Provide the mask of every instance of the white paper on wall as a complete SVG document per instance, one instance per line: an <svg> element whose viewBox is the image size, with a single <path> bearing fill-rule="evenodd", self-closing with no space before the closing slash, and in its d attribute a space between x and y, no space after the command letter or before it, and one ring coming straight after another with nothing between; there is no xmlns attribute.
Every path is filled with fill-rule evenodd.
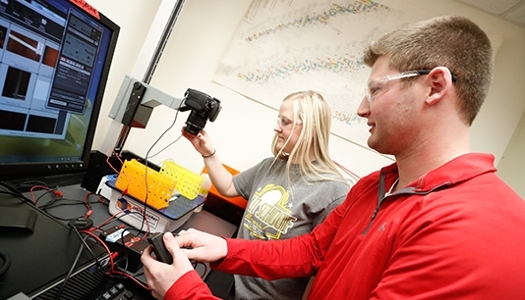
<svg viewBox="0 0 525 300"><path fill-rule="evenodd" d="M413 9L409 11L366 0L341 0L337 1L315 0L254 0L244 18L238 27L215 73L213 81L272 108L278 109L283 98L289 93L301 90L314 90L322 93L331 104L333 118L332 125L332 133L361 145L366 145L366 141L369 136L366 120L356 116L357 108L363 97L369 70L362 60L362 54L366 44L370 41L391 30L426 17L428 13Z"/></svg>

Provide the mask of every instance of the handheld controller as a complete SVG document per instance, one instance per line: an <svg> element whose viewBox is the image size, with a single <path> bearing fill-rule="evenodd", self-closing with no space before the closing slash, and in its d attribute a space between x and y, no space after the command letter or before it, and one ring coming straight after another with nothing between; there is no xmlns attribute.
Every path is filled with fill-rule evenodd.
<svg viewBox="0 0 525 300"><path fill-rule="evenodd" d="M147 238L148 242L153 246L153 250L158 260L167 264L172 264L173 262L173 258L165 246L163 241L162 239L163 233L156 233L156 234Z"/></svg>

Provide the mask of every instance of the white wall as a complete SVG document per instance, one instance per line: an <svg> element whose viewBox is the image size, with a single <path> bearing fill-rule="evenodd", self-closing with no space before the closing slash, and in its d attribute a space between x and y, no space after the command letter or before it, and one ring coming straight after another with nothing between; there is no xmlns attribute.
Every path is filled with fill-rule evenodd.
<svg viewBox="0 0 525 300"><path fill-rule="evenodd" d="M499 176L515 189L518 194L525 200L525 113L521 119L520 124L516 130L513 137L504 154L498 167L498 172Z"/></svg>
<svg viewBox="0 0 525 300"><path fill-rule="evenodd" d="M149 33L151 24L157 14L162 0L87 0L88 3L118 25L120 26L120 32L110 71L98 122L92 149L103 150L111 149L108 147L102 147L102 143L106 140L108 130L114 121L107 117L109 112L123 79L126 74L132 74L137 61L147 60L149 63L149 58L143 57L139 58L139 54ZM113 145L116 139L110 143Z"/></svg>
<svg viewBox="0 0 525 300"><path fill-rule="evenodd" d="M212 137L219 155L223 162L239 170L245 169L271 154L270 145L277 111L239 95L224 87L210 82L217 64L230 39L251 1L243 0L224 0L220 1L188 0L176 25L152 81L151 85L175 97L181 98L188 87L195 88L221 100L223 108L215 122L206 124L206 129ZM400 0L385 2L389 4L416 6L427 11L432 15L454 14L467 16L476 22L492 37L501 41L495 61L496 65L494 80L488 98L472 128L472 150L493 153L499 162L525 109L525 102L522 97L525 93L525 85L521 82L525 75L525 29L459 3L448 0ZM390 163L391 159L336 136L331 137L331 153L334 160L361 176ZM132 130L125 147L143 157L155 141L173 122L176 112L166 108L156 108L147 128ZM203 165L202 160L186 140L182 139L151 160L158 163L167 158L171 159L199 173ZM113 132L101 142L100 136L119 125L104 120L116 92L107 91L94 148L105 152L117 138ZM115 14L115 21L125 28L136 28L138 21L147 28L148 17L131 21L119 10L116 14L109 2L91 0L95 6L110 17ZM176 124L151 152L150 155L177 138L188 113L180 113ZM123 76L120 67L129 72L132 60L131 56L121 66L113 65L118 68L119 79L111 78L111 85L119 85ZM126 1L126 6L144 9L144 1ZM149 61L150 57L144 55L135 62ZM120 48L117 56L126 54ZM132 44L125 39L122 43Z"/></svg>

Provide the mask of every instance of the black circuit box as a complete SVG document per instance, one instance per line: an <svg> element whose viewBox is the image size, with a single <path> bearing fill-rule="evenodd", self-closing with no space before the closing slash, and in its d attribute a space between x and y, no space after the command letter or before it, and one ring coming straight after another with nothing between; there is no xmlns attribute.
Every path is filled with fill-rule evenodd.
<svg viewBox="0 0 525 300"><path fill-rule="evenodd" d="M119 253L117 259L121 268L124 268L128 271L133 273L138 271L141 266L140 258L146 248L150 243L144 238L139 237L127 229L116 226L104 230L99 236L105 243L108 247L110 251Z"/></svg>

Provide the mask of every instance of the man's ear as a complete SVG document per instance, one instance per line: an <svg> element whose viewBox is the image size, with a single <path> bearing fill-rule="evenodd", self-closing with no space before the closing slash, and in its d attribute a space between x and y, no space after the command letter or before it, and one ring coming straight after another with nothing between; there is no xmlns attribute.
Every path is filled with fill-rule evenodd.
<svg viewBox="0 0 525 300"><path fill-rule="evenodd" d="M452 87L452 76L448 68L444 67L435 67L427 76L427 81L430 86L430 93L427 98L426 101L429 105L433 105L437 103L446 96Z"/></svg>

